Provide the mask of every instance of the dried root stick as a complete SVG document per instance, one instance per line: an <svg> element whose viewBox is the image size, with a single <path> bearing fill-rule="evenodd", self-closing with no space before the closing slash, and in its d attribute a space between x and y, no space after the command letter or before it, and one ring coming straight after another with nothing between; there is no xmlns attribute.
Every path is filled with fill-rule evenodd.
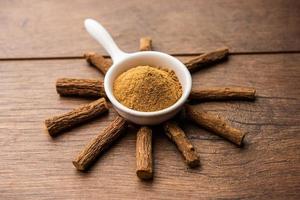
<svg viewBox="0 0 300 200"><path fill-rule="evenodd" d="M208 66L206 65L212 64L226 58L227 57L229 53L229 49L227 48L221 48L214 51L202 54L184 63L190 72L193 72L198 70L202 68Z"/></svg>
<svg viewBox="0 0 300 200"><path fill-rule="evenodd" d="M71 128L76 127L75 126L87 121L99 116L104 113L108 111L108 106L106 101L105 98L101 98L91 103L83 105L67 113L47 119L45 122L46 127L50 135L54 137L63 131Z"/></svg>
<svg viewBox="0 0 300 200"><path fill-rule="evenodd" d="M112 62L110 60L106 59L100 54L93 52L89 52L84 54L84 57L87 61L89 63L93 66L97 68L101 73L105 75L109 68L112 64Z"/></svg>
<svg viewBox="0 0 300 200"><path fill-rule="evenodd" d="M244 138L245 137L245 133L241 131L230 126L225 120L218 116L207 112L201 109L196 109L192 106L188 105L186 105L186 114L187 118L201 126L224 138L239 146L241 146Z"/></svg>
<svg viewBox="0 0 300 200"><path fill-rule="evenodd" d="M119 116L115 118L115 120L105 129L104 129L102 133L88 143L85 147L78 155L73 161L73 164L78 170L83 171L88 169L94 162L99 156L103 150L107 149L112 143L114 141L124 132L127 127L128 124L127 124L126 120Z"/></svg>
<svg viewBox="0 0 300 200"><path fill-rule="evenodd" d="M84 79L64 78L60 78L62 79L58 79L56 83L56 87L57 93L61 95L62 96L69 96L80 97L95 98L106 97L105 90L104 91L103 81L94 79Z"/></svg>
<svg viewBox="0 0 300 200"><path fill-rule="evenodd" d="M192 89L192 90L190 94L189 99L194 100L204 101L223 100L250 100L250 101L255 99L255 95L256 91L254 88L244 87L209 87L211 88L196 89Z"/></svg>
<svg viewBox="0 0 300 200"><path fill-rule="evenodd" d="M167 121L169 122L165 122L163 126L166 134L169 138L169 139L175 143L178 149L182 154L183 158L184 156L185 161L189 167L195 167L199 166L200 162L199 157L196 152L195 149L191 143L187 138L183 130L179 127L177 123L172 121Z"/></svg>
<svg viewBox="0 0 300 200"><path fill-rule="evenodd" d="M141 127L137 133L136 148L136 172L137 176L141 179L151 179L153 176L153 171L152 150L152 130L148 127L144 126L142 127Z"/></svg>

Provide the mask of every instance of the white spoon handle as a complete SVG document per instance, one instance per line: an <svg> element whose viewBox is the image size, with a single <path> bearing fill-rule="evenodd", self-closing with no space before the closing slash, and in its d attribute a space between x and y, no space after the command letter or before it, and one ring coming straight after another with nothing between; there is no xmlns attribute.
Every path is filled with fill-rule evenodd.
<svg viewBox="0 0 300 200"><path fill-rule="evenodd" d="M121 60L125 57L127 56L127 54L120 50L110 35L106 30L100 23L95 20L91 19L86 19L84 23L86 29L89 34L96 40L101 44L111 57L114 63L115 63Z"/></svg>

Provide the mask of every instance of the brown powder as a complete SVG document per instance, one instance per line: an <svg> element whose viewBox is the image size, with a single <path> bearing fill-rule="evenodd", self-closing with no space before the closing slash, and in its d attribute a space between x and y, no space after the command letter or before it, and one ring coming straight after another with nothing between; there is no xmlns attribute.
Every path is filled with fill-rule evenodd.
<svg viewBox="0 0 300 200"><path fill-rule="evenodd" d="M170 106L177 102L177 100L181 97L182 93L181 85L177 77L173 71L147 66L137 66L139 67L132 68L119 75L115 81L113 86L114 94L116 98L119 102L127 107L135 110L148 112L153 111L161 110Z"/></svg>

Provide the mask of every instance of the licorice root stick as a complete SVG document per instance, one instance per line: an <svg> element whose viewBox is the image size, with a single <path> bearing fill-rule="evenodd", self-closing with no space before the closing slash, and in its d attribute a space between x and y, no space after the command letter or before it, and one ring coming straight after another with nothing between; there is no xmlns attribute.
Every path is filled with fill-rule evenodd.
<svg viewBox="0 0 300 200"><path fill-rule="evenodd" d="M211 100L254 100L256 91L254 88L244 87L213 87L209 88L197 89L192 89L191 93L190 94L189 99L194 100L198 100L202 101Z"/></svg>
<svg viewBox="0 0 300 200"><path fill-rule="evenodd" d="M83 171L88 169L94 162L101 153L101 152L109 147L112 143L114 141L122 134L127 127L128 124L127 124L126 120L121 117L117 116L115 119L108 127L104 129L102 133L88 143L85 147L78 155L73 161L73 164L78 170Z"/></svg>
<svg viewBox="0 0 300 200"><path fill-rule="evenodd" d="M50 135L54 137L64 130L69 129L77 125L92 119L108 111L108 106L104 97L99 99L91 103L81 106L67 113L57 116L53 117L44 121Z"/></svg>
<svg viewBox="0 0 300 200"><path fill-rule="evenodd" d="M56 83L56 87L57 93L61 95L62 96L69 96L86 97L97 98L104 97L106 96L104 88L103 83L101 80L91 79L84 79L64 78L60 78L62 79L58 79Z"/></svg>
<svg viewBox="0 0 300 200"><path fill-rule="evenodd" d="M187 138L183 130L179 127L177 123L172 121L167 121L169 122L165 122L163 126L166 134L176 145L179 150L182 154L186 162L189 167L196 167L200 165L199 157L196 152L195 149L191 143Z"/></svg>
<svg viewBox="0 0 300 200"><path fill-rule="evenodd" d="M151 51L152 49L152 41L150 37L143 37L141 38L140 39L140 46L139 50L142 51Z"/></svg>
<svg viewBox="0 0 300 200"><path fill-rule="evenodd" d="M243 139L245 135L245 133L241 131L230 126L225 120L218 116L207 112L203 110L198 108L196 110L193 106L187 105L185 106L186 114L187 118L201 126L228 140L237 145L240 146L242 145Z"/></svg>
<svg viewBox="0 0 300 200"><path fill-rule="evenodd" d="M89 53L85 53L84 56L88 63L89 63L93 66L97 68L101 73L105 75L109 68L112 64L112 62L110 60L106 59L100 54L93 52L87 52Z"/></svg>
<svg viewBox="0 0 300 200"><path fill-rule="evenodd" d="M141 179L150 179L154 176L153 175L152 146L152 130L148 127L145 126L141 127L137 133L136 148L136 172L137 176Z"/></svg>
<svg viewBox="0 0 300 200"><path fill-rule="evenodd" d="M137 133L136 148L136 172L137 176L141 179L151 179L153 176L153 171L152 150L152 130L148 127L144 126L142 127L141 127ZM140 39L140 51L151 51L152 49L152 43L151 38L147 37L144 37Z"/></svg>
<svg viewBox="0 0 300 200"><path fill-rule="evenodd" d="M193 72L205 67L210 64L214 63L223 59L227 57L229 53L229 49L227 48L221 48L214 51L202 54L184 63L188 69L189 71Z"/></svg>

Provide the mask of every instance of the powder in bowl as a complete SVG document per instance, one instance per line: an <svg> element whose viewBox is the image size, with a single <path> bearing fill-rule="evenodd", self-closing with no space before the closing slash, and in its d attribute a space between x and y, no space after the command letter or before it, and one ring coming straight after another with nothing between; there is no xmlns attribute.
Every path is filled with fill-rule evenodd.
<svg viewBox="0 0 300 200"><path fill-rule="evenodd" d="M148 112L161 110L171 106L182 96L182 88L180 83L177 77L173 71L149 66L137 66L126 71L119 75L114 82L113 89L114 95L119 102L125 106L134 110Z"/></svg>

